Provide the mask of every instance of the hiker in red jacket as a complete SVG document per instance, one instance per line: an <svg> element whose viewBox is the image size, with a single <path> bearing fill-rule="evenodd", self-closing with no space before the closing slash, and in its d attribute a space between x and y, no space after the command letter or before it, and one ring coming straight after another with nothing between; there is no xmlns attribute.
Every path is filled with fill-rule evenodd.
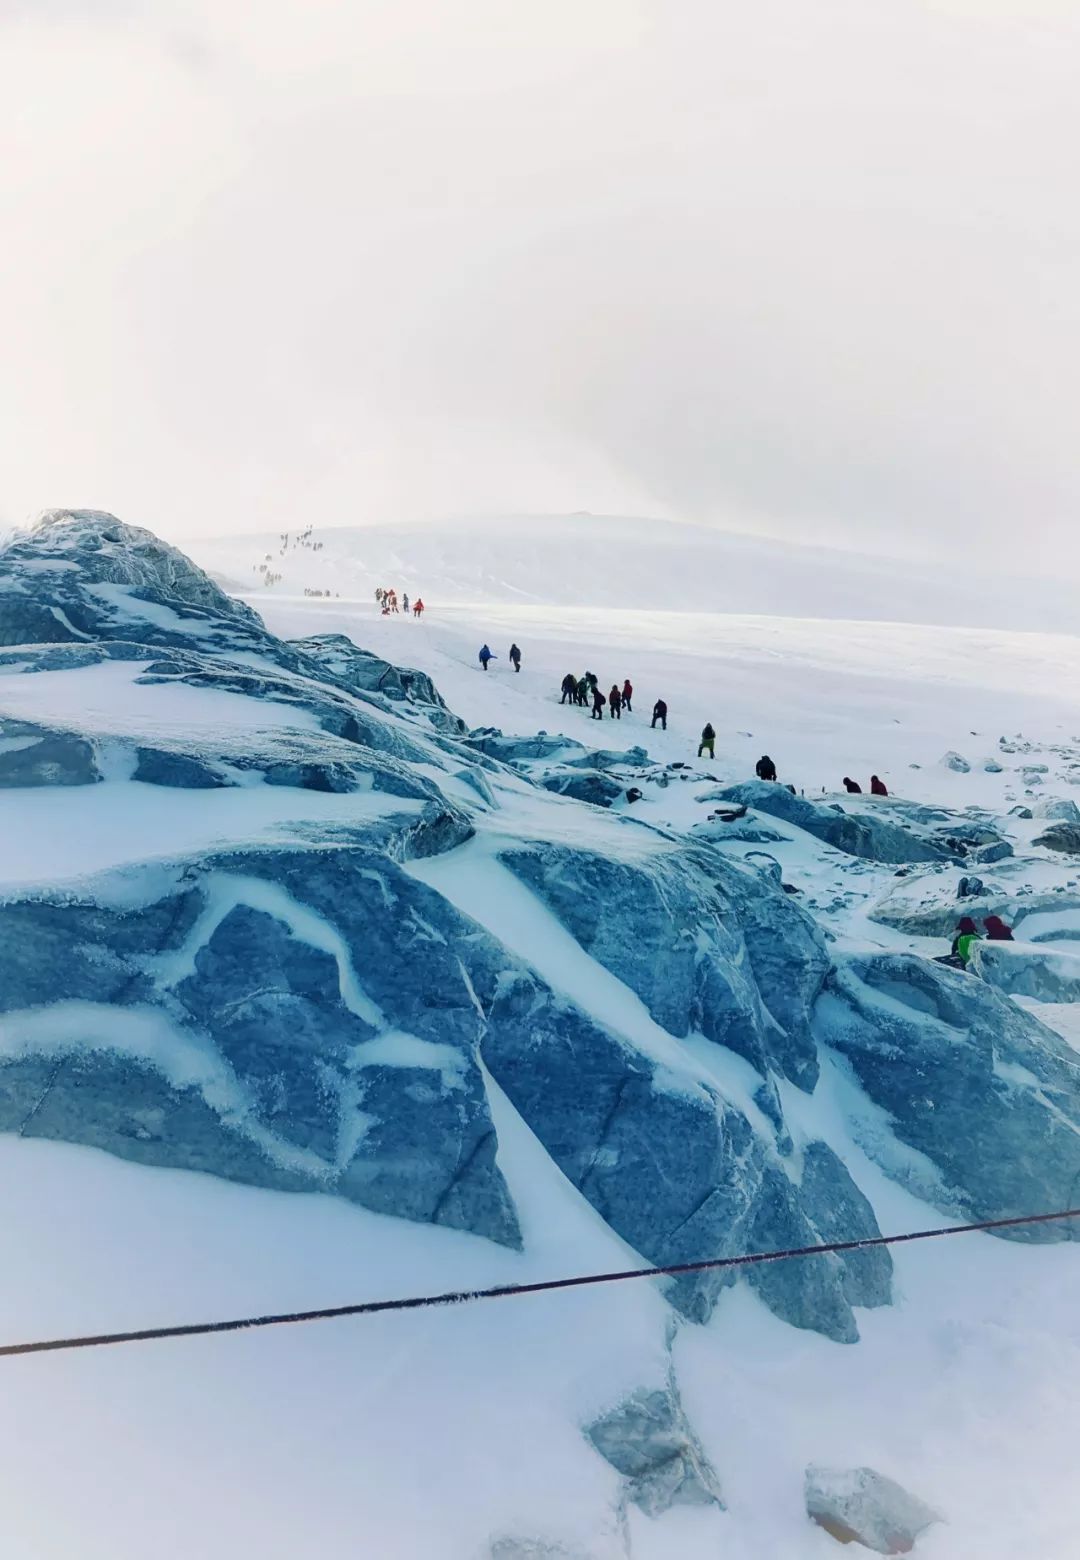
<svg viewBox="0 0 1080 1560"><path fill-rule="evenodd" d="M632 712L631 702L633 694L633 688L629 679L625 679L621 695L622 705L623 709L628 713Z"/></svg>
<svg viewBox="0 0 1080 1560"><path fill-rule="evenodd" d="M609 708L609 712L612 719L621 719L621 715L622 697L617 684L613 684L608 696Z"/></svg>
<svg viewBox="0 0 1080 1560"><path fill-rule="evenodd" d="M990 915L984 918L984 924L988 940L1014 941L1012 929L997 915Z"/></svg>
<svg viewBox="0 0 1080 1560"><path fill-rule="evenodd" d="M885 785L877 775L871 775L871 794L879 796L888 796L888 791Z"/></svg>

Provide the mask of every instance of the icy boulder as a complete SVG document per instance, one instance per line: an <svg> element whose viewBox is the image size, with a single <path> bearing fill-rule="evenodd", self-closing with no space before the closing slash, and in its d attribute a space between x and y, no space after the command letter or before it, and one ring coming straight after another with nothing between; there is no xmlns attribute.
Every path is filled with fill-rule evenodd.
<svg viewBox="0 0 1080 1560"><path fill-rule="evenodd" d="M1014 848L1008 841L1002 839L976 848L971 855L971 860L982 866L993 865L1013 857L1015 853Z"/></svg>
<svg viewBox="0 0 1080 1560"><path fill-rule="evenodd" d="M849 855L890 864L941 861L949 859L946 851L929 839L883 817L850 813L828 806L822 806L793 795L783 786L765 782L746 782L727 788L719 793L720 798L768 814L807 832L815 838Z"/></svg>
<svg viewBox="0 0 1080 1560"><path fill-rule="evenodd" d="M908 955L853 956L838 964L817 1007L816 1030L820 1039L845 1058L867 1098L887 1114L888 1131L874 1114L861 1123L862 1146L892 1175L930 1203L973 1222L1071 1207L1080 1174L1080 1058L1061 1038L981 980ZM1075 1238L1075 1229L1067 1223L1030 1226L1013 1232L1018 1240L1049 1241Z"/></svg>
<svg viewBox="0 0 1080 1560"><path fill-rule="evenodd" d="M952 940L960 914L970 914L980 923L987 915L997 914L1017 930L1028 917L1039 917L1053 932L1053 923L1060 918L1060 935L1067 935L1070 918L1080 912L1080 898L1074 893L1020 895L991 887L979 898L960 905L957 899L959 876L943 873L927 878L914 878L895 886L871 908L871 920L906 934Z"/></svg>
<svg viewBox="0 0 1080 1560"><path fill-rule="evenodd" d="M765 1193L757 1198L746 1249L763 1252L802 1249L831 1241L874 1238L880 1233L872 1208L855 1185L844 1166L824 1143L815 1143L808 1149L797 1193L792 1190L787 1172L774 1164L765 1167ZM816 1317L815 1328L840 1341L854 1341L857 1334L846 1307L853 1306L877 1307L891 1303L892 1259L884 1247L867 1251L756 1265L749 1270L748 1281L774 1313L795 1326L804 1326L806 1316Z"/></svg>
<svg viewBox="0 0 1080 1560"><path fill-rule="evenodd" d="M34 787L46 785L80 785L96 783L102 779L94 746L84 737L76 733L0 716L0 787Z"/></svg>
<svg viewBox="0 0 1080 1560"><path fill-rule="evenodd" d="M144 1163L198 1169L261 1186L331 1192L385 1213L468 1229L513 1246L519 1239L515 1211L495 1161L496 1141L476 1056L481 1030L478 992L490 1002L506 960L499 949L441 900L374 850L331 848L235 853L172 868L152 867L101 881L91 893L12 898L0 904L0 1130L86 1143ZM451 943L472 951L471 984ZM546 998L534 985L531 999L541 1012Z"/></svg>
<svg viewBox="0 0 1080 1560"><path fill-rule="evenodd" d="M539 733L533 736L506 736L496 728L479 728L467 734L466 741L468 747L506 763L533 762L568 756L576 752L584 755L584 745L572 738L557 734Z"/></svg>
<svg viewBox="0 0 1080 1560"><path fill-rule="evenodd" d="M1005 993L1024 996L1044 1003L1068 1003L1080 1001L1080 956L1012 942L986 940L975 946L969 968L990 985Z"/></svg>
<svg viewBox="0 0 1080 1560"><path fill-rule="evenodd" d="M842 1544L856 1543L881 1555L898 1555L911 1553L920 1534L942 1519L939 1514L896 1482L870 1468L836 1469L811 1465L805 1473L805 1499L808 1516Z"/></svg>
<svg viewBox="0 0 1080 1560"><path fill-rule="evenodd" d="M1060 821L1072 824L1080 824L1080 807L1071 799L1047 798L1035 804L1032 810L1035 818Z"/></svg>
<svg viewBox="0 0 1080 1560"><path fill-rule="evenodd" d="M635 745L624 750L598 749L591 749L580 755L566 759L569 764L586 765L602 769L613 768L638 767L649 762L649 755L643 747Z"/></svg>
<svg viewBox="0 0 1080 1560"><path fill-rule="evenodd" d="M658 1266L744 1253L775 1230L797 1230L799 1245L820 1244L813 1215L796 1182L780 1170L781 1150L772 1132L762 1132L745 1113L700 1077L664 1066L588 1020L569 1003L538 1004L534 984L504 977L488 1017L481 1048L484 1062L566 1177L624 1240ZM855 1342L858 1333L845 1287L845 1264L826 1259L777 1265L760 1285L763 1300L794 1325L816 1329L841 1342ZM668 1299L689 1319L705 1322L734 1274L715 1270L680 1277L667 1287ZM757 1287L766 1267L747 1275Z"/></svg>
<svg viewBox="0 0 1080 1560"><path fill-rule="evenodd" d="M1036 845L1058 852L1071 855L1080 855L1080 824L1063 821L1054 823L1033 841Z"/></svg>
<svg viewBox="0 0 1080 1560"><path fill-rule="evenodd" d="M939 761L942 767L957 773L968 774L972 768L970 762L956 751L948 751Z"/></svg>
<svg viewBox="0 0 1080 1560"><path fill-rule="evenodd" d="M450 711L431 678L421 671L394 665L357 646L343 634L327 634L291 641L291 648L306 660L315 663L324 677L353 692L379 694L397 704L415 707L437 728L458 736L466 731L465 723Z"/></svg>
<svg viewBox="0 0 1080 1560"><path fill-rule="evenodd" d="M95 639L143 639L153 643L180 642L193 636L223 648L262 648L270 638L254 610L231 598L183 554L142 528L126 525L104 511L56 510L45 513L29 533L16 533L0 550L0 644L84 642Z"/></svg>
<svg viewBox="0 0 1080 1560"><path fill-rule="evenodd" d="M200 689L212 695L225 693L274 707L273 716L268 712L265 730L254 735L250 721L233 733L225 724L215 727L212 737L197 725L190 729L166 720L150 719L149 732L153 745L195 755L194 743L207 755L246 769L263 767L263 758L270 753L312 762L337 757L364 762L363 748L393 760L451 768L460 766L464 756L449 739L386 717L379 708L342 690L276 666L267 657L262 665L187 646L171 647L164 656L159 647L117 640L91 644L27 645L0 653L0 673L25 677L122 665L127 679L139 689L157 686ZM123 698L110 701L107 735L128 733L137 738L147 732L136 712L127 713ZM95 723L103 716L94 706L88 683L87 711L73 711L64 718L69 730L101 747ZM414 794L421 775L408 776ZM290 712L295 710L295 723L282 724Z"/></svg>
<svg viewBox="0 0 1080 1560"><path fill-rule="evenodd" d="M816 1055L807 1018L829 966L824 941L816 925L767 879L733 864L706 847L663 849L634 861L548 844L504 851L502 859L550 907L585 950L636 992L659 1025L680 1038L696 1031L744 1056L764 1077L774 1070L809 1088L816 1080Z"/></svg>
<svg viewBox="0 0 1080 1560"><path fill-rule="evenodd" d="M584 1433L595 1449L624 1477L626 1497L654 1518L678 1504L723 1506L719 1480L687 1420L673 1379L666 1388L642 1389L588 1425Z"/></svg>
<svg viewBox="0 0 1080 1560"><path fill-rule="evenodd" d="M812 1210L815 1232L826 1243L872 1238L877 1232L877 1223L870 1203L856 1185L844 1164L826 1144L814 1141L804 1148L800 1189L803 1206ZM888 1248L873 1247L869 1249L843 1254L841 1287L852 1306L879 1307L891 1303L893 1264ZM759 1271L763 1277L769 1274L771 1266L767 1265Z"/></svg>
<svg viewBox="0 0 1080 1560"><path fill-rule="evenodd" d="M595 769L560 766L545 772L540 782L545 790L596 806L609 807L626 794L626 787L612 776Z"/></svg>

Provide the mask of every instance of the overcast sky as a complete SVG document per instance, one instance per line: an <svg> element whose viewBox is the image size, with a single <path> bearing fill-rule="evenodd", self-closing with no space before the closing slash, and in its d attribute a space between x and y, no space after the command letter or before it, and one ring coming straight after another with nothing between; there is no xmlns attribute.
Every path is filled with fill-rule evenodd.
<svg viewBox="0 0 1080 1560"><path fill-rule="evenodd" d="M0 523L53 504L104 507L170 535L494 510L635 512L904 554L958 553L1080 572L1080 0L259 0L0 0Z"/></svg>

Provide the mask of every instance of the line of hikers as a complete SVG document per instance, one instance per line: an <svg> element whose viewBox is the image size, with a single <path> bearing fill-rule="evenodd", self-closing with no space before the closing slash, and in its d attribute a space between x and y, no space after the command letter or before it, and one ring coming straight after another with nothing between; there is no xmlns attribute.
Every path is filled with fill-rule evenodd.
<svg viewBox="0 0 1080 1560"><path fill-rule="evenodd" d="M984 939L973 916L962 916L957 924L956 931L949 954L938 958L934 961L956 968L966 969L975 943ZM1014 941L1013 931L1000 916L995 914L984 917L983 923L985 930L985 940L999 941Z"/></svg>
<svg viewBox="0 0 1080 1560"><path fill-rule="evenodd" d="M570 671L562 678L560 704L592 709L590 718L603 721L605 706L610 718L620 720L623 712L632 713L633 685L627 677L620 688L616 681L606 696L599 685L599 679L595 673L587 671L580 677ZM698 759L706 755L714 761L717 735L710 721L701 730L697 754ZM777 782L778 776L774 761L767 755L762 755L755 766L755 773L761 781ZM653 705L650 728L667 730L668 705L664 699L658 698ZM498 658L485 641L477 656L482 668L486 673L490 661ZM870 789L873 795L888 796L888 789L876 774L871 776ZM509 649L509 658L516 672L520 672L522 652L515 642ZM862 794L862 785L845 775L842 783L849 794Z"/></svg>
<svg viewBox="0 0 1080 1560"><path fill-rule="evenodd" d="M632 713L633 685L627 677L621 688L616 681L606 695L599 686L599 679L595 673L587 671L580 677L570 671L562 678L560 703L591 709L591 719L602 720L606 707L610 718L620 720L623 712ZM705 755L715 761L716 732L710 721L701 730L697 754L698 759ZM762 755L755 767L756 776L763 781L777 782L778 778L775 762L767 755ZM664 699L660 698L654 702L650 726L654 730L658 724L667 731L668 706ZM490 661L498 658L485 641L477 655L481 666L486 673ZM877 775L871 775L870 793L880 796L889 796L887 788ZM516 672L520 672L522 652L514 642L509 649L509 658ZM861 785L849 777L844 777L843 784L849 794L863 794Z"/></svg>
<svg viewBox="0 0 1080 1560"><path fill-rule="evenodd" d="M392 615L402 611L406 616L410 614L410 599L407 593L402 593L400 610L396 590L379 587L374 592L376 603L381 609L382 615ZM423 600L417 596L411 610L414 618L419 619L424 611L425 607Z"/></svg>

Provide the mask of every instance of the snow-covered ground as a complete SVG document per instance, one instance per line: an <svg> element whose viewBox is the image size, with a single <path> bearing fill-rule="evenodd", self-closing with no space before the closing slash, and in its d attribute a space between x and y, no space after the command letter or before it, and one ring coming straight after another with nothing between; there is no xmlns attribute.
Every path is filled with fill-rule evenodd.
<svg viewBox="0 0 1080 1560"><path fill-rule="evenodd" d="M918 1541L925 1560L1072 1560L1080 1527L1080 1486L1072 1471L1080 1414L1080 1251L971 1236L896 1249L897 1304L860 1314L861 1343L847 1348L779 1321L744 1285L725 1294L708 1326L679 1328L673 1350L686 1407L722 1477L727 1512L675 1508L656 1523L632 1508L624 1531L611 1515L618 1478L582 1441L578 1425L665 1368L665 1304L652 1284L627 1284L461 1308L0 1361L0 1539L13 1560L134 1560L153 1554L216 1560L487 1560L500 1538L539 1540L549 1547L503 1551L517 1560L822 1560L841 1551L805 1517L801 1480L807 1463L877 1467L939 1509L948 1520ZM379 616L368 599L315 600L272 590L254 602L282 636L342 631L389 660L430 671L448 703L473 726L562 733L691 765L689 780L647 793L639 815L682 831L705 816L707 782L744 780L763 751L807 797L876 771L900 797L1001 811L1043 793L1067 796L1080 762L1080 640L1043 634L610 608L433 604L423 622ZM189 1173L137 1167L85 1148L0 1136L1 1341L298 1308L634 1265L639 1261L563 1177L491 1079L488 1083L503 1170L522 1219L525 1253L515 1254L469 1234L381 1217L332 1198L256 1190ZM227 839L241 809L249 836L358 817L387 798L273 790L156 792L118 776L80 798L79 824L63 832L60 791L8 803L0 876L19 882L46 841L68 873ZM599 1019L658 1047L665 1037L626 986L606 976L478 842L468 844L470 870L447 870L445 856L412 866ZM304 726L303 712L188 687L132 687L130 663L97 667L72 689L67 673L0 676L0 712L129 731L145 721L247 730L255 708L264 726ZM892 870L807 848L805 840L768 847L837 939L902 948L915 942L866 919L867 902L893 884ZM943 1221L885 1176L852 1140L842 1075L829 1071L812 1098L786 1089L784 1110L799 1131L829 1143L846 1163L888 1232ZM615 832L610 815L527 795L504 800L507 830ZM558 700L564 672L635 683L634 714L600 724ZM1024 862L1025 885L1061 887L1071 870L1038 851ZM1040 1017L1076 1040L1075 1008L1035 1005ZM716 762L695 760L697 733L706 719L718 730ZM667 733L648 729L656 696L671 708ZM964 753L973 770L959 774L938 763L947 749ZM475 654L485 638L500 657L484 675ZM525 652L520 676L505 657L512 638Z"/></svg>
<svg viewBox="0 0 1080 1560"><path fill-rule="evenodd" d="M597 1520L616 1492L613 1470L582 1446L576 1424L662 1366L662 1302L649 1285L624 1285L478 1306L6 1361L0 1421L0 1524L6 1553L32 1560L140 1560L147 1554L335 1560L487 1560L493 1535L542 1535L574 1555L623 1560L622 1538ZM746 1290L731 1293L708 1328L682 1328L675 1349L687 1407L722 1471L727 1513L675 1509L658 1522L633 1514L633 1560L827 1560L836 1547L802 1512L802 1472L808 1461L873 1466L898 1478L949 1517L918 1543L928 1560L1072 1560L1080 1506L1074 1468L1080 1371L1079 1277L1076 1247L1020 1247L975 1235L898 1251L898 1304L862 1318L862 1342L847 1349L780 1323ZM623 1265L629 1257L538 1151L511 1111L498 1117L502 1161L526 1223L527 1259L463 1234L379 1218L329 1199L256 1191L189 1174L138 1168L86 1149L0 1138L5 1275L0 1311L4 1339L237 1315ZM928 1213L854 1154L859 1175L889 1229L925 1223Z"/></svg>

